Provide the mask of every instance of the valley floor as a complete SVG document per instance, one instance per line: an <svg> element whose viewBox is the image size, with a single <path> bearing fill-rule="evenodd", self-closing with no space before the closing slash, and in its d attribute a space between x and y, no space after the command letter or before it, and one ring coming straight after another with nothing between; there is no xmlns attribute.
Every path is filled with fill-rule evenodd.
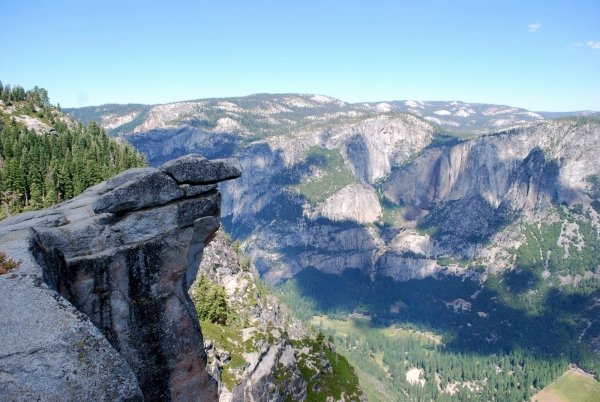
<svg viewBox="0 0 600 402"><path fill-rule="evenodd" d="M515 361L515 354L508 359L502 356L454 356L443 349L442 337L433 333L394 325L383 327L376 327L367 316L351 314L344 320L321 315L314 316L309 322L315 329L335 336L338 349L355 366L361 385L371 402L400 400L399 391L409 400L420 400L419 396L434 396L436 400L459 400L463 397L476 396L488 401L484 395L501 400L521 400L527 393L514 391L522 388L520 379L538 375L545 368L531 357L521 356ZM530 402L597 402L600 398L600 383L593 376L575 368L570 368L548 386L530 398ZM480 371L488 373L483 377L475 376L469 380L469 366L474 366ZM456 365L462 365L460 374L456 376ZM389 355L397 351L401 351L392 360ZM529 383L529 388L535 393L535 387ZM402 364L396 365L399 356ZM412 355L421 355L417 360Z"/></svg>
<svg viewBox="0 0 600 402"><path fill-rule="evenodd" d="M600 400L600 383L591 376L575 370L571 369L550 385L532 397L531 402L595 402Z"/></svg>

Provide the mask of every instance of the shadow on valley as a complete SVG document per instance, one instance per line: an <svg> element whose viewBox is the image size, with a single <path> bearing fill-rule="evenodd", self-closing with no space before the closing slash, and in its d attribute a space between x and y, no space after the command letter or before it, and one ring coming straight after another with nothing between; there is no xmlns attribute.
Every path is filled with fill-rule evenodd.
<svg viewBox="0 0 600 402"><path fill-rule="evenodd" d="M523 291L522 283L530 283L531 277L511 277L511 274L489 281L484 288L478 282L452 276L395 282L387 278L376 278L372 282L369 277L356 270L348 270L341 276L326 274L309 267L281 286L286 302L306 320L322 313L334 318L345 320L348 314L358 313L370 316L373 325L382 327L397 324L441 334L446 351L457 353L500 354L521 350L542 358L567 358L576 362L581 359L582 346L577 339L587 326L585 314L599 316L600 309L590 310L596 298L600 297L600 290L591 291L594 285L569 293L554 288L550 289L535 303L524 301L516 294ZM586 337L600 332L600 327L596 324L587 330ZM505 282L511 283L509 291Z"/></svg>

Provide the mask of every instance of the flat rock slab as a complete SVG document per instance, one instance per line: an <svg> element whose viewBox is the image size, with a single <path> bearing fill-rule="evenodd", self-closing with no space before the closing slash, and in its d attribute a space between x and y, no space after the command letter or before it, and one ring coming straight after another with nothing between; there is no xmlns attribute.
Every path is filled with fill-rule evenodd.
<svg viewBox="0 0 600 402"><path fill-rule="evenodd" d="M122 172L106 181L106 189L111 190L124 184L129 181L135 180L136 178L148 173L158 172L158 169L149 167L147 168L131 168L127 170Z"/></svg>
<svg viewBox="0 0 600 402"><path fill-rule="evenodd" d="M183 197L185 193L172 178L158 171L154 171L135 175L132 180L127 181L113 190L101 196L93 205L94 212L98 213L102 213L106 212L113 213L135 210L152 207L165 204L176 199Z"/></svg>
<svg viewBox="0 0 600 402"><path fill-rule="evenodd" d="M144 400L136 377L132 369L88 318L55 292L40 282L33 281L27 276L7 274L0 277L0 293L2 297L2 312L0 316L0 326L2 333L0 345L0 400L5 401L139 401Z"/></svg>
<svg viewBox="0 0 600 402"><path fill-rule="evenodd" d="M178 184L189 184L193 185L204 184L210 184L222 181L236 178L241 176L241 164L235 159L216 159L210 161L197 154L190 154L164 164L158 169L174 178Z"/></svg>

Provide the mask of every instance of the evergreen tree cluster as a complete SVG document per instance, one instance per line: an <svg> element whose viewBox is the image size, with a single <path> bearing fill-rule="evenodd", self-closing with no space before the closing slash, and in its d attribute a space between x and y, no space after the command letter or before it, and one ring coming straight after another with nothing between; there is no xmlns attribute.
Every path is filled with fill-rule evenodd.
<svg viewBox="0 0 600 402"><path fill-rule="evenodd" d="M16 85L12 87L9 85L4 86L0 80L0 99L6 104L11 104L14 102L27 102L39 107L48 107L50 104L47 90L36 86L31 90L26 91L23 87Z"/></svg>
<svg viewBox="0 0 600 402"><path fill-rule="evenodd" d="M107 179L128 168L146 166L145 158L128 145L122 145L108 138L103 129L93 122L84 127L80 124L66 125L64 116L49 104L47 92L40 87L26 92L20 87L3 87L0 82L0 97L6 105L11 102L17 112L0 114L0 201L1 207L0 218L23 211L47 207L78 195L88 187ZM50 134L41 134L29 129L15 119L16 113L37 118L54 129Z"/></svg>
<svg viewBox="0 0 600 402"><path fill-rule="evenodd" d="M206 275L202 274L198 281L193 298L194 303L200 320L209 321L215 324L225 325L230 314L230 310L227 303L227 296L223 287L211 281Z"/></svg>
<svg viewBox="0 0 600 402"><path fill-rule="evenodd" d="M324 329L326 334L334 335L337 351L348 358L350 362L363 377L376 379L385 384L386 391L391 400L430 401L529 401L533 395L551 383L570 367L566 358L550 359L534 355L522 348L495 354L463 353L448 348L444 345L425 338L422 333L403 330L400 334L385 333L381 328L373 327L341 335L329 329ZM407 372L416 369L421 371L419 378L425 382L410 383L407 378ZM391 394L398 398L391 398Z"/></svg>

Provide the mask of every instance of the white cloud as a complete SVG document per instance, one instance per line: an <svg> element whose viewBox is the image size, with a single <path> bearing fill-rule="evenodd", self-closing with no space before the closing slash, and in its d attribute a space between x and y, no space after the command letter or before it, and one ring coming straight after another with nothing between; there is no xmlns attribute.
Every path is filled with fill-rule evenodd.
<svg viewBox="0 0 600 402"><path fill-rule="evenodd" d="M586 46L591 48L594 49L600 49L600 41L594 41L590 40L585 43Z"/></svg>
<svg viewBox="0 0 600 402"><path fill-rule="evenodd" d="M535 32L539 30L541 28L542 24L539 22L535 23L532 23L528 25L529 32Z"/></svg>

